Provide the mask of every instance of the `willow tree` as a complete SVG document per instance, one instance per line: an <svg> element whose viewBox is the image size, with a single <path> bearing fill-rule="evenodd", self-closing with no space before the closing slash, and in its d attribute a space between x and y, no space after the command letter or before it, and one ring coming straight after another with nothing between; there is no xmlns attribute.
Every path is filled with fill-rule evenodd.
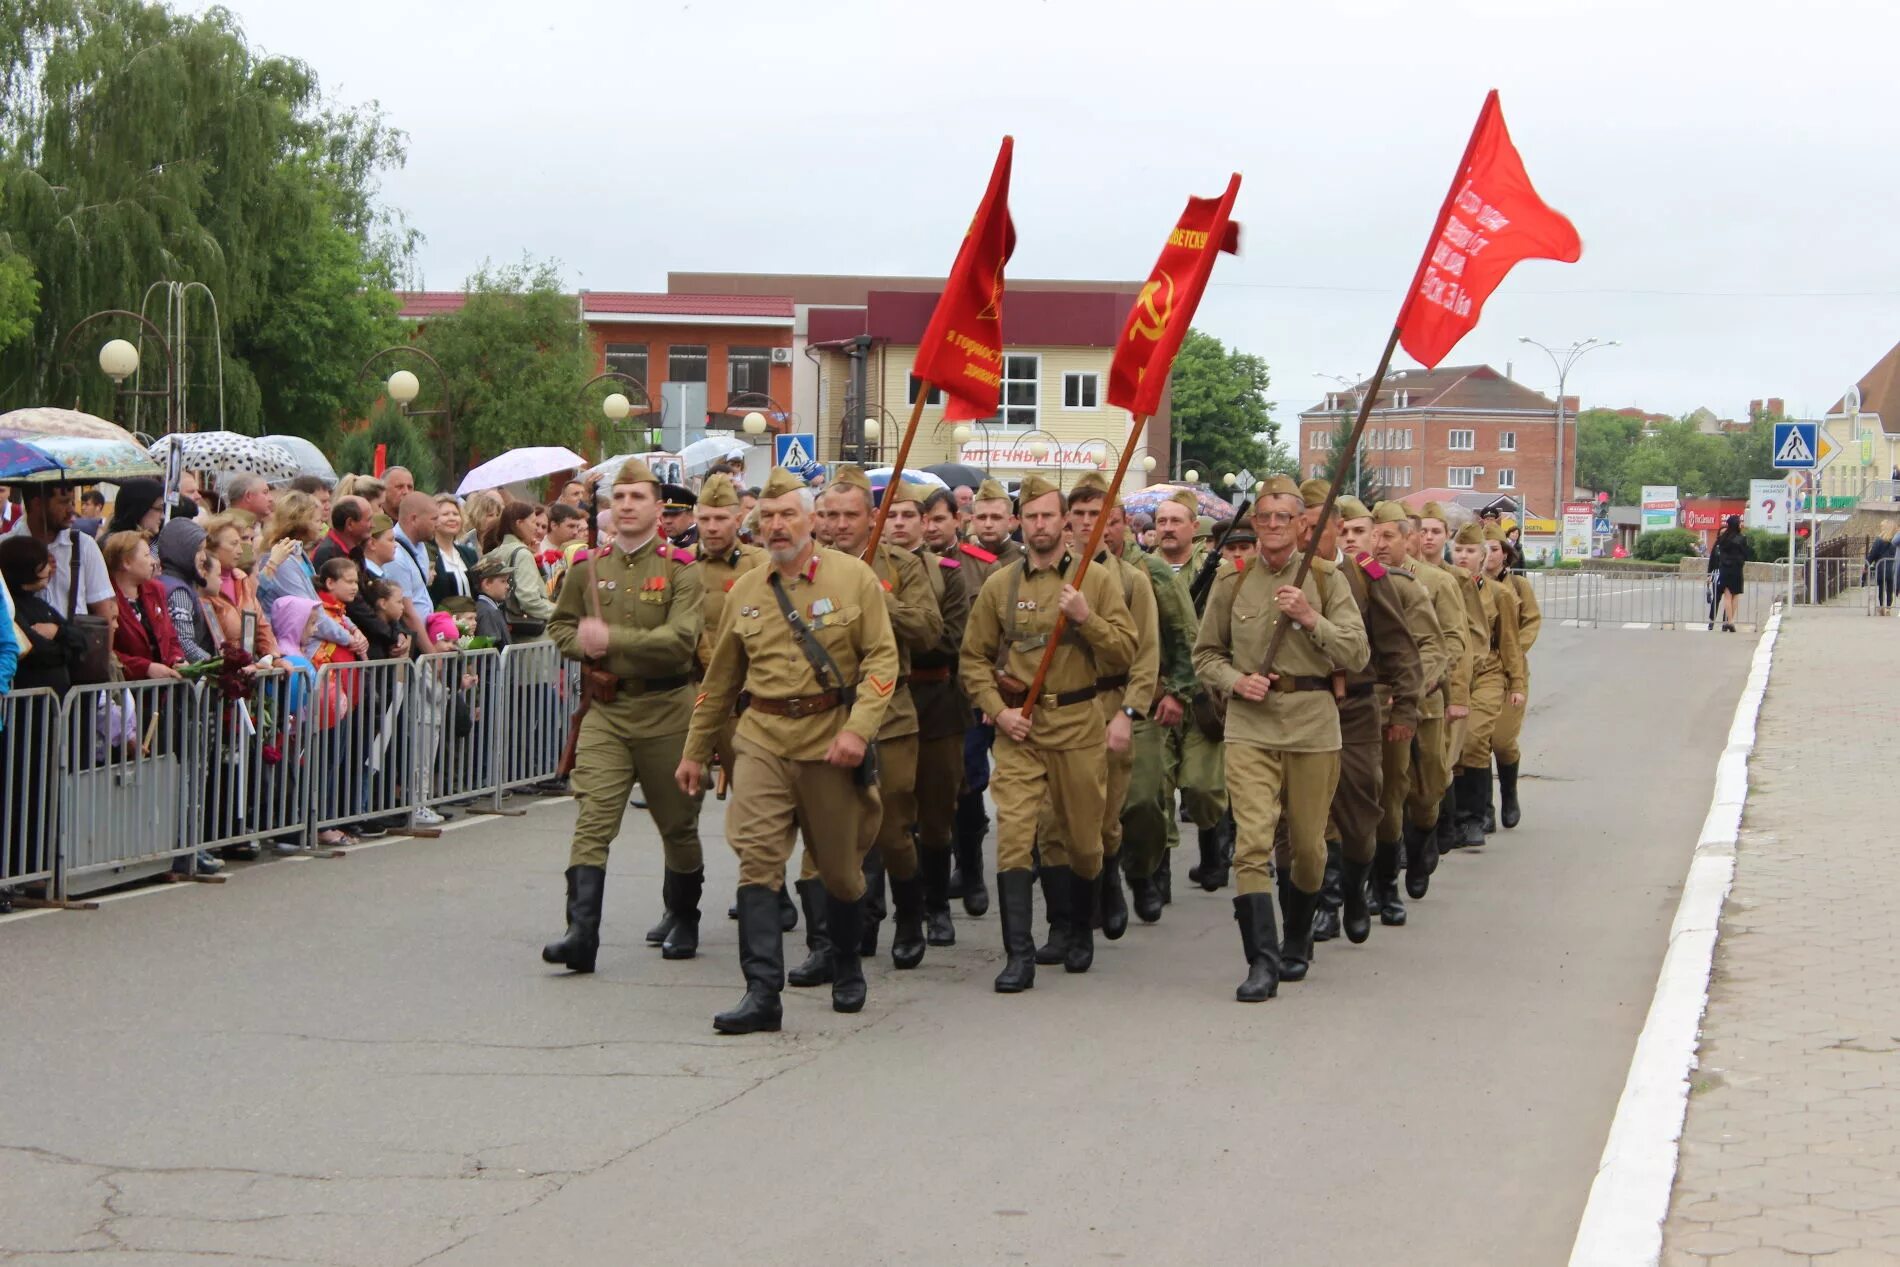
<svg viewBox="0 0 1900 1267"><path fill-rule="evenodd" d="M251 49L234 15L219 7L194 16L137 0L0 0L0 225L12 254L31 268L34 309L12 314L25 333L0 347L0 407L79 398L95 409L109 408L108 386L91 366L91 348L79 349L75 375L57 363L60 342L73 324L99 309L135 308L156 281L203 282L217 297L226 422L240 429L322 434L338 411L358 406L355 369L396 328L389 287L414 243L404 224L378 205L378 175L404 159L404 140L373 105L353 111L326 103L309 66ZM210 329L189 348L195 400L212 377ZM4 284L8 251L0 248L0 304L18 291Z"/></svg>

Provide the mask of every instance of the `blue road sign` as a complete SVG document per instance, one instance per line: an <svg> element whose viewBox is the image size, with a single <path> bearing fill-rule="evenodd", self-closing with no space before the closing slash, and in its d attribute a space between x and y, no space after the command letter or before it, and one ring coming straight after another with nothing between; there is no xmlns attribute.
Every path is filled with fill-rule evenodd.
<svg viewBox="0 0 1900 1267"><path fill-rule="evenodd" d="M1775 422L1773 432L1772 464L1776 469L1811 470L1818 466L1818 423L1810 421Z"/></svg>
<svg viewBox="0 0 1900 1267"><path fill-rule="evenodd" d="M775 464L796 471L801 471L816 460L816 433L786 433L775 436Z"/></svg>

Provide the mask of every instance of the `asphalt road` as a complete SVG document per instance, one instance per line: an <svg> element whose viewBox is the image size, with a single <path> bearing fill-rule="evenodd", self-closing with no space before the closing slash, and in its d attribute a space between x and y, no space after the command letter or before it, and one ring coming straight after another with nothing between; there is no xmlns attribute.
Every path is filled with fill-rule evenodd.
<svg viewBox="0 0 1900 1267"><path fill-rule="evenodd" d="M1243 970L1229 897L1191 889L1179 860L1175 901L1161 924L1099 947L1086 977L1043 970L1028 995L996 996L997 917L959 921L961 942L907 974L876 965L864 1014L834 1016L826 992L788 991L784 1034L722 1040L708 1022L739 996L733 927L722 915L734 865L709 812L710 914L701 958L667 965L640 938L657 911L658 842L643 821L614 855L599 975L562 979L538 962L538 945L559 930L569 804L325 861L258 863L223 886L174 887L77 912L0 919L0 1264L272 1262L382 1264L1271 1262L1519 1265L1561 1262L1569 1247L1644 1014L1753 638L1551 627L1536 649L1521 828L1446 861L1407 927L1321 947L1311 978L1261 1007L1232 1002Z"/></svg>

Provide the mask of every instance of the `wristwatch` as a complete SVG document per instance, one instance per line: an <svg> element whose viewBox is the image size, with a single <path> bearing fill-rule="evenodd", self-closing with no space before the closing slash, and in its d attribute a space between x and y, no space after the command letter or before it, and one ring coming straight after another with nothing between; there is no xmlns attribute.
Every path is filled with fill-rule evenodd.
<svg viewBox="0 0 1900 1267"><path fill-rule="evenodd" d="M1124 706L1120 711L1132 721L1143 720L1142 715L1136 708Z"/></svg>

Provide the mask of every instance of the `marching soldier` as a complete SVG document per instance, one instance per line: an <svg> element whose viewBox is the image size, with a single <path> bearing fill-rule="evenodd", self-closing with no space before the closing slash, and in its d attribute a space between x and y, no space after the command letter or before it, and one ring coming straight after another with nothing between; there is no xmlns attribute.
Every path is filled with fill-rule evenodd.
<svg viewBox="0 0 1900 1267"><path fill-rule="evenodd" d="M1328 841L1321 909L1315 916L1315 940L1330 939L1342 928L1351 942L1363 943L1371 931L1366 884L1375 860L1381 805L1384 735L1388 730L1402 732L1408 742L1416 728L1423 681L1419 650L1405 619L1399 586L1367 550L1372 526L1371 514L1359 499L1342 495L1321 539L1319 557L1333 559L1349 586L1369 641L1370 657L1364 668L1334 677L1342 740L1339 779L1330 815L1340 841ZM1330 485L1316 478L1302 484L1305 535L1310 536ZM1282 979L1298 980L1306 967L1296 957L1283 956Z"/></svg>
<svg viewBox="0 0 1900 1267"><path fill-rule="evenodd" d="M703 620L701 577L691 558L658 536L659 482L646 464L634 458L622 466L612 490L616 537L564 588L547 631L564 656L582 661L593 700L581 722L571 783L579 805L567 872L567 932L543 949L543 960L584 974L595 970L608 849L619 832L633 783L641 782L664 847L663 899L671 923L661 942L665 959L687 959L696 955L703 862L698 830L698 793L681 791L667 773L679 763L691 712L690 687Z"/></svg>
<svg viewBox="0 0 1900 1267"><path fill-rule="evenodd" d="M1078 561L1064 549L1065 503L1060 488L1033 471L1022 481L1019 510L1027 551L1023 558L989 576L973 604L960 657L961 681L973 706L996 724L995 767L991 790L998 812L998 889L1007 962L995 981L997 992L1011 993L1033 988L1036 962L1032 928L1032 855L1040 806L1048 798L1069 830L1070 938L1064 963L1067 972L1086 972L1092 963L1093 943L1090 921L1100 883L1106 763L1104 732L1096 702L1098 680L1128 671L1136 651L1134 626L1119 586L1107 567L1089 567L1079 586L1068 581ZM1060 613L1068 622L1032 712L1024 716L1028 693Z"/></svg>
<svg viewBox="0 0 1900 1267"><path fill-rule="evenodd" d="M1506 795L1506 820L1511 827L1518 821L1515 787L1516 740L1521 728L1527 697L1527 657L1522 644L1525 619L1518 583L1523 583L1523 592L1528 592L1528 583L1510 571L1511 547L1504 528L1500 525L1485 530L1485 555L1482 565L1483 585L1495 593L1501 632L1512 636L1500 638L1500 646L1511 643L1517 652L1514 660L1500 653L1506 675L1505 700L1491 734L1492 753L1498 752L1498 735L1507 728L1512 744L1511 782ZM1484 773L1483 831L1488 835L1497 831L1497 817L1492 798L1491 763L1487 758Z"/></svg>
<svg viewBox="0 0 1900 1267"><path fill-rule="evenodd" d="M1514 828L1520 820L1517 785L1520 757L1520 734L1528 709L1528 657L1541 628L1541 612L1530 580L1516 568L1521 561L1514 544L1506 542L1512 556L1506 560L1502 584L1511 589L1518 602L1518 646L1524 659L1523 692L1526 698L1525 706L1505 711L1493 735L1493 741L1500 805L1500 821L1506 829Z"/></svg>
<svg viewBox="0 0 1900 1267"><path fill-rule="evenodd" d="M1119 881L1123 833L1121 818L1133 768L1133 731L1136 720L1145 720L1153 700L1160 666L1158 617L1152 586L1145 572L1120 556L1124 532L1110 538L1105 524L1102 543L1090 568L1102 567L1117 581L1135 630L1136 652L1128 672L1098 677L1096 701L1103 725L1107 762L1102 830L1103 871L1098 912L1071 911L1069 899L1073 883L1067 826L1047 801L1043 805L1037 832L1041 848L1040 880L1050 924L1049 942L1035 953L1039 965L1066 962L1072 920L1100 926L1108 940L1117 940L1126 932L1129 909ZM1077 554L1085 547L1106 501L1107 484L1098 473L1084 473L1068 492L1070 551Z"/></svg>
<svg viewBox="0 0 1900 1267"><path fill-rule="evenodd" d="M1417 833L1406 844L1406 893L1414 900L1424 898L1441 852L1457 847L1458 834L1452 772L1461 749L1468 717L1475 642L1472 622L1463 596L1463 572L1445 560L1448 520L1444 508L1430 501L1420 510L1412 539L1418 579L1427 587L1446 647L1445 706L1441 743L1428 750L1422 743L1417 750L1408 816Z"/></svg>
<svg viewBox="0 0 1900 1267"><path fill-rule="evenodd" d="M985 878L982 845L989 826L982 796L989 786L989 755L994 736L994 726L975 716L965 734L963 785L958 797L955 830L956 871L951 879L951 893L962 897L967 915L980 916L988 911L989 899ZM1017 526L1013 503L1001 483L986 478L975 492L968 511L971 540L960 543L952 556L959 562L966 593L972 606L990 574L1022 557L1022 546L1011 536Z"/></svg>
<svg viewBox="0 0 1900 1267"><path fill-rule="evenodd" d="M924 887L925 941L934 947L955 945L955 930L949 905L954 816L963 773L963 742L970 711L957 680L956 670L969 604L959 561L926 547L926 513L955 525L955 500L947 490L899 482L898 499L889 510L885 534L894 546L912 552L922 564L930 591L941 613L942 632L936 645L912 654L909 684L919 718L916 788L918 852Z"/></svg>
<svg viewBox="0 0 1900 1267"><path fill-rule="evenodd" d="M1488 800L1491 777L1491 734L1510 694L1515 694L1521 707L1522 659L1516 644L1515 618L1506 623L1499 603L1500 587L1484 578L1483 569L1487 546L1484 530L1474 523L1462 527L1453 539L1453 561L1470 576L1462 582L1467 610L1473 613L1476 635L1470 711L1454 781L1462 845L1475 846L1484 844L1484 807Z"/></svg>
<svg viewBox="0 0 1900 1267"><path fill-rule="evenodd" d="M918 712L908 683L912 655L935 647L942 636L943 619L920 560L907 550L880 541L872 566L884 591L889 618L898 643L900 665L896 689L888 703L877 739L882 816L874 850L867 862L867 894L860 955L874 955L882 915L883 883L888 873L895 918L891 951L895 968L914 969L925 955L924 890L913 831L917 821L916 779L919 742ZM858 558L867 550L875 511L870 481L859 467L839 467L823 493L824 514L831 526L834 549ZM817 875L809 846L803 864L805 879Z"/></svg>
<svg viewBox="0 0 1900 1267"><path fill-rule="evenodd" d="M777 893L801 824L826 894L834 1011L861 1011L867 990L857 952L864 882L862 864L877 835L880 812L875 767L866 760L896 686L900 663L881 584L869 568L852 557L815 546L811 537L812 499L799 478L777 467L766 482L758 509L770 565L747 572L734 583L676 776L683 793L698 795L707 762L743 688L751 697L734 736L736 759L727 834L740 865L739 938L746 993L738 1007L713 1018L720 1033L775 1031L781 1027L784 962Z"/></svg>
<svg viewBox="0 0 1900 1267"><path fill-rule="evenodd" d="M1274 933L1272 856L1276 824L1283 813L1288 819L1292 866L1278 881L1286 888L1286 949L1310 958L1312 922L1324 871L1326 822L1339 775L1341 730L1332 690L1333 672L1362 670L1369 655L1365 630L1347 581L1331 561L1317 556L1303 584L1294 586L1300 562L1296 546L1302 501L1299 487L1283 475L1268 480L1253 510L1260 551L1253 565L1221 575L1213 586L1195 647L1196 668L1204 685L1230 694L1226 726L1226 780L1237 820L1235 913L1250 971L1235 995L1242 1002L1264 1001L1277 994L1282 948ZM1274 628L1282 619L1293 624L1272 665L1263 662Z"/></svg>
<svg viewBox="0 0 1900 1267"><path fill-rule="evenodd" d="M1399 502L1387 501L1376 507L1371 517L1370 550L1397 588L1405 622L1419 652L1422 685L1414 731L1409 734L1387 714L1382 739L1381 813L1371 880L1371 900L1385 926L1402 926L1408 917L1398 891L1401 850L1415 839L1424 840L1429 834L1415 831L1405 820L1414 774L1413 748L1441 755L1444 751L1444 682L1448 667L1446 642L1441 633L1430 593L1410 552L1412 523ZM1422 845L1417 870L1424 872ZM1456 606L1456 593L1446 596ZM1436 810L1436 796L1429 803Z"/></svg>

